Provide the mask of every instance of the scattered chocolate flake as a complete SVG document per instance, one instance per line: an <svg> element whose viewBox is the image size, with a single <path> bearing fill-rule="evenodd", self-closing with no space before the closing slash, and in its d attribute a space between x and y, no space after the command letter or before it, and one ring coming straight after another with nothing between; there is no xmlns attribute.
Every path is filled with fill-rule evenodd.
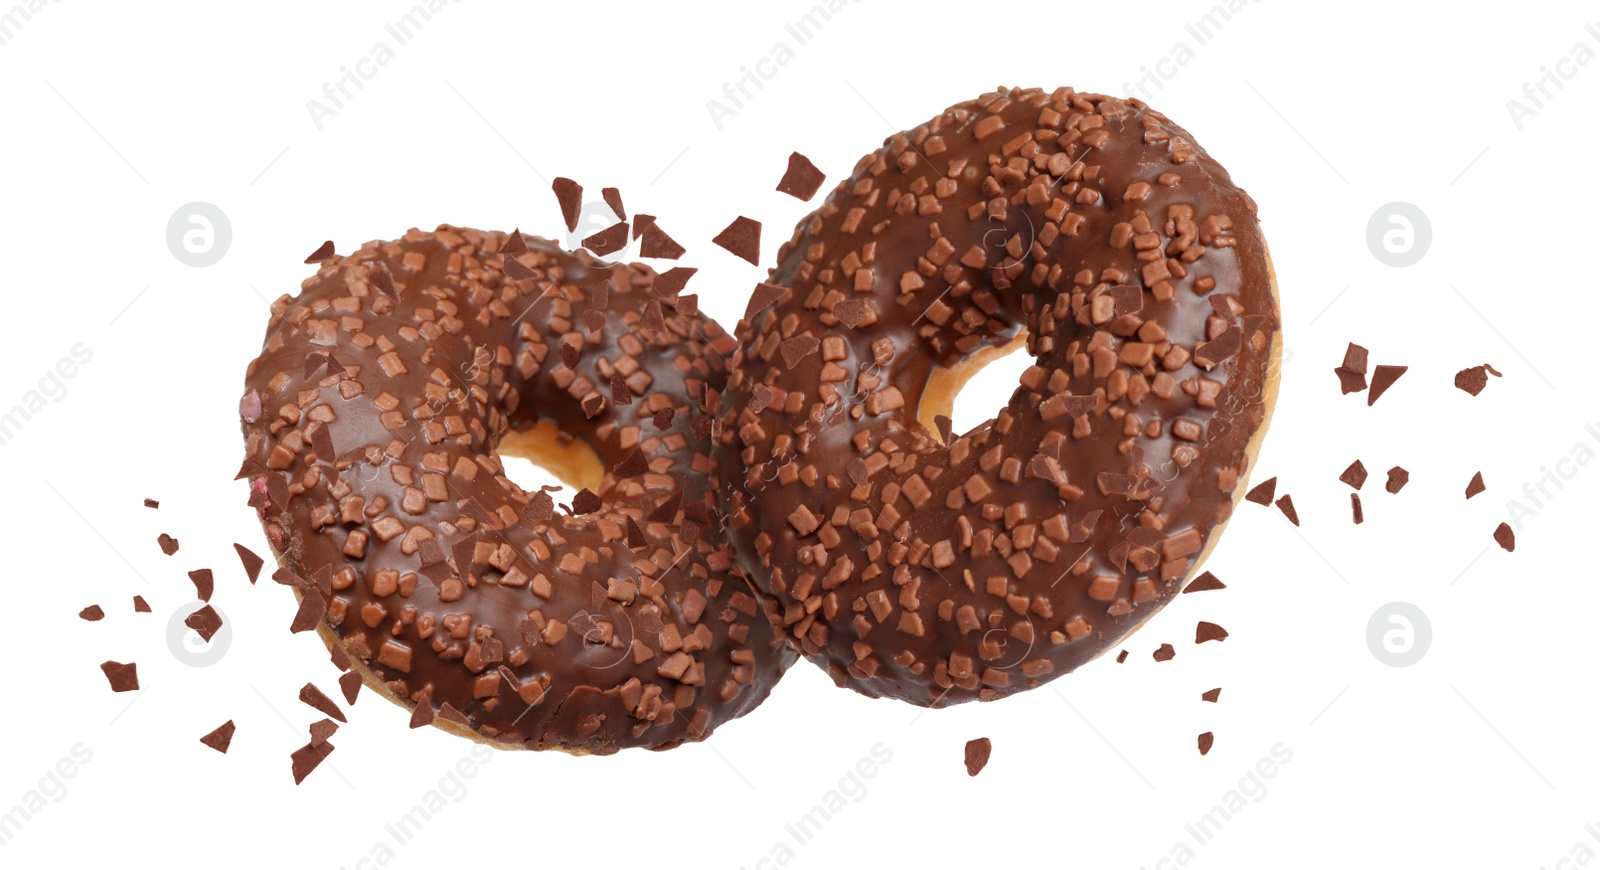
<svg viewBox="0 0 1600 870"><path fill-rule="evenodd" d="M416 701L409 724L410 728L415 729L432 724L435 718L435 712L432 705L430 693L425 693Z"/></svg>
<svg viewBox="0 0 1600 870"><path fill-rule="evenodd" d="M235 732L235 723L231 719L199 739L200 743L221 753L226 754L231 744L231 740Z"/></svg>
<svg viewBox="0 0 1600 870"><path fill-rule="evenodd" d="M509 235L498 252L503 255L513 255L529 252L529 248L519 227Z"/></svg>
<svg viewBox="0 0 1600 870"><path fill-rule="evenodd" d="M1300 523L1291 498L1287 493L1276 501L1276 505L1280 510L1294 525L1298 527Z"/></svg>
<svg viewBox="0 0 1600 870"><path fill-rule="evenodd" d="M315 746L322 746L338 729L338 725L331 720L325 718L309 725L310 745Z"/></svg>
<svg viewBox="0 0 1600 870"><path fill-rule="evenodd" d="M659 411L653 416L652 421L656 428L661 429L666 429L670 427L675 414L675 409L668 407Z"/></svg>
<svg viewBox="0 0 1600 870"><path fill-rule="evenodd" d="M606 319L604 312L596 309L587 309L582 313L588 333L597 333L604 327Z"/></svg>
<svg viewBox="0 0 1600 870"><path fill-rule="evenodd" d="M349 671L352 664L351 660L341 643L336 643L331 645L330 650L330 661L341 671Z"/></svg>
<svg viewBox="0 0 1600 870"><path fill-rule="evenodd" d="M1368 385L1366 375L1361 373L1353 372L1336 367L1335 372L1339 378L1342 394L1346 395L1366 389Z"/></svg>
<svg viewBox="0 0 1600 870"><path fill-rule="evenodd" d="M698 301L698 294L682 294L672 303L681 315L691 318L695 317L699 314Z"/></svg>
<svg viewBox="0 0 1600 870"><path fill-rule="evenodd" d="M825 179L825 175L805 156L796 151L789 156L787 168L775 190L808 202L815 194Z"/></svg>
<svg viewBox="0 0 1600 870"><path fill-rule="evenodd" d="M305 259L304 264L312 264L321 262L331 258L335 255L335 246L333 240L327 240Z"/></svg>
<svg viewBox="0 0 1600 870"><path fill-rule="evenodd" d="M1198 735L1198 748L1201 755L1204 756L1208 754L1214 744L1214 734L1211 732L1206 732Z"/></svg>
<svg viewBox="0 0 1600 870"><path fill-rule="evenodd" d="M98 605L91 605L79 611L79 617L84 620L92 622L104 619L104 610Z"/></svg>
<svg viewBox="0 0 1600 870"><path fill-rule="evenodd" d="M503 260L503 270L507 276L515 280L527 280L536 276L536 272L515 256L506 256Z"/></svg>
<svg viewBox="0 0 1600 870"><path fill-rule="evenodd" d="M633 395L621 371L614 371L610 381L611 401L613 405L629 405L633 403Z"/></svg>
<svg viewBox="0 0 1600 870"><path fill-rule="evenodd" d="M1408 369L1407 366L1378 365L1374 368L1368 402L1369 407L1396 382Z"/></svg>
<svg viewBox="0 0 1600 870"><path fill-rule="evenodd" d="M1218 702L1220 696L1221 688L1217 687L1202 693L1201 697L1202 701L1214 703Z"/></svg>
<svg viewBox="0 0 1600 870"><path fill-rule="evenodd" d="M353 670L340 675L338 681L339 685L348 706L354 706L356 700L363 682L361 674Z"/></svg>
<svg viewBox="0 0 1600 870"><path fill-rule="evenodd" d="M222 627L223 621L212 605L207 604L185 618L184 624L196 632L205 642L209 643L217 631Z"/></svg>
<svg viewBox="0 0 1600 870"><path fill-rule="evenodd" d="M554 501L549 493L542 490L533 495L524 510L524 517L534 524L545 523L554 516Z"/></svg>
<svg viewBox="0 0 1600 870"><path fill-rule="evenodd" d="M129 691L135 691L139 689L136 663L120 663L108 660L100 666L106 677L113 692L119 693Z"/></svg>
<svg viewBox="0 0 1600 870"><path fill-rule="evenodd" d="M444 702L441 706L439 712L440 717L459 725L470 727L470 720L461 712L448 702Z"/></svg>
<svg viewBox="0 0 1600 870"><path fill-rule="evenodd" d="M214 579L211 569L203 568L188 572L189 577L196 587L198 599L204 602L209 601L214 591Z"/></svg>
<svg viewBox="0 0 1600 870"><path fill-rule="evenodd" d="M964 751L964 763L969 777L975 777L988 763L992 750L991 738L983 737L971 740L966 743Z"/></svg>
<svg viewBox="0 0 1600 870"><path fill-rule="evenodd" d="M1229 636L1227 631L1217 624L1200 620L1197 624L1195 644L1199 644L1210 641L1223 641Z"/></svg>
<svg viewBox="0 0 1600 870"><path fill-rule="evenodd" d="M1351 493L1352 520L1354 524L1362 524L1364 520L1363 506L1358 493Z"/></svg>
<svg viewBox="0 0 1600 870"><path fill-rule="evenodd" d="M310 589L310 584L288 567L281 567L272 574L272 579L279 584L301 589Z"/></svg>
<svg viewBox="0 0 1600 870"><path fill-rule="evenodd" d="M1388 480L1385 487L1388 492L1392 494L1398 493L1409 482L1409 472L1405 469L1399 466L1395 466L1388 471Z"/></svg>
<svg viewBox="0 0 1600 870"><path fill-rule="evenodd" d="M615 187L604 187L602 190L602 198L617 216L620 220L627 221L627 215L621 198L619 189Z"/></svg>
<svg viewBox="0 0 1600 870"><path fill-rule="evenodd" d="M599 256L606 256L621 250L628 245L628 223L623 221L603 230L596 232L583 240L582 245Z"/></svg>
<svg viewBox="0 0 1600 870"><path fill-rule="evenodd" d="M685 249L664 232L657 224L652 222L645 227L641 238L639 256L644 258L676 260L682 256Z"/></svg>
<svg viewBox="0 0 1600 870"><path fill-rule="evenodd" d="M868 303L861 299L848 299L835 303L831 314L847 327L854 329L864 321L869 310Z"/></svg>
<svg viewBox="0 0 1600 870"><path fill-rule="evenodd" d="M151 612L151 608L142 596L135 595L133 598L134 611L140 613L147 613Z"/></svg>
<svg viewBox="0 0 1600 870"><path fill-rule="evenodd" d="M1276 476L1266 480L1249 490L1245 496L1246 500L1263 506L1270 505L1274 499L1276 484Z"/></svg>
<svg viewBox="0 0 1600 870"><path fill-rule="evenodd" d="M574 496L572 510L575 515L586 515L599 510L603 506L600 497L586 488L579 490Z"/></svg>
<svg viewBox="0 0 1600 870"><path fill-rule="evenodd" d="M762 384L755 384L752 389L752 396L748 407L751 412L758 414L770 406L774 397L771 389Z"/></svg>
<svg viewBox="0 0 1600 870"><path fill-rule="evenodd" d="M585 415L586 419L592 419L600 413L605 407L605 398L597 394L593 394L586 397L582 403L582 409Z"/></svg>
<svg viewBox="0 0 1600 870"><path fill-rule="evenodd" d="M581 208L583 188L573 180L563 177L557 177L552 183L552 189L556 196L562 213L564 222L569 232L575 232Z"/></svg>
<svg viewBox="0 0 1600 870"><path fill-rule="evenodd" d="M650 522L670 523L675 520L683 499L683 493L678 489L656 506L646 518Z"/></svg>
<svg viewBox="0 0 1600 870"><path fill-rule="evenodd" d="M1153 653L1153 657L1156 662L1165 662L1170 660L1175 657L1175 650L1170 643L1164 643Z"/></svg>
<svg viewBox="0 0 1600 870"><path fill-rule="evenodd" d="M648 543L636 521L631 516L626 518L626 524L627 544L630 549L636 551L647 547Z"/></svg>
<svg viewBox="0 0 1600 870"><path fill-rule="evenodd" d="M949 417L942 415L934 415L934 423L940 434L942 443L949 445L952 440L952 422Z"/></svg>
<svg viewBox="0 0 1600 870"><path fill-rule="evenodd" d="M1120 664L1125 662L1129 654L1127 650L1123 648L1116 657L1116 662Z"/></svg>
<svg viewBox="0 0 1600 870"><path fill-rule="evenodd" d="M658 296L669 299L679 294L693 275L697 273L697 268L679 266L656 275L650 289Z"/></svg>
<svg viewBox="0 0 1600 870"><path fill-rule="evenodd" d="M1368 349L1353 343L1348 343L1346 353L1340 367L1348 371L1364 374L1368 372Z"/></svg>
<svg viewBox="0 0 1600 870"><path fill-rule="evenodd" d="M638 239L649 226L653 225L656 218L652 215L640 213L636 215L633 221L633 238Z"/></svg>
<svg viewBox="0 0 1600 870"><path fill-rule="evenodd" d="M317 590L307 589L303 591L299 607L290 628L291 633L299 633L317 628L327 609L327 602Z"/></svg>
<svg viewBox="0 0 1600 870"><path fill-rule="evenodd" d="M1357 459L1340 475L1339 480L1357 490L1361 489L1368 475L1361 461Z"/></svg>
<svg viewBox="0 0 1600 870"><path fill-rule="evenodd" d="M392 275L384 265L380 264L369 272L367 280L381 293L388 296L392 299L398 300L398 291Z"/></svg>
<svg viewBox="0 0 1600 870"><path fill-rule="evenodd" d="M715 244L754 265L759 265L761 223L741 215L712 240Z"/></svg>
<svg viewBox="0 0 1600 870"><path fill-rule="evenodd" d="M177 539L165 533L161 533L158 538L158 543L163 553L168 556L174 555L179 549L179 543Z"/></svg>
<svg viewBox="0 0 1600 870"><path fill-rule="evenodd" d="M143 503L145 507L153 509L159 509L159 503L156 499L145 498Z"/></svg>
<svg viewBox="0 0 1600 870"><path fill-rule="evenodd" d="M1499 373L1490 366L1485 364L1462 370L1455 375L1454 382L1455 386L1473 396L1478 396L1487 384L1488 375L1492 374L1496 377L1501 377Z"/></svg>
<svg viewBox="0 0 1600 870"><path fill-rule="evenodd" d="M786 368L793 369L806 357L818 351L821 343L819 339L811 335L802 335L785 340L778 346Z"/></svg>
<svg viewBox="0 0 1600 870"><path fill-rule="evenodd" d="M1468 499L1486 490L1481 471L1474 474L1465 491L1465 497Z"/></svg>
<svg viewBox="0 0 1600 870"><path fill-rule="evenodd" d="M1502 522L1495 530L1493 534L1494 539L1502 548L1508 552L1513 552L1515 547L1515 540L1513 531L1507 523Z"/></svg>
<svg viewBox="0 0 1600 870"><path fill-rule="evenodd" d="M234 480L259 477L265 474L267 469L252 457L246 457L242 462L240 468L236 474Z"/></svg>
<svg viewBox="0 0 1600 870"><path fill-rule="evenodd" d="M341 722L348 721L341 709L317 687L312 683L308 682L300 691L298 696L300 701Z"/></svg>
<svg viewBox="0 0 1600 870"><path fill-rule="evenodd" d="M639 324L643 328L658 332L664 331L666 326L661 305L659 299L651 299L646 305Z"/></svg>
<svg viewBox="0 0 1600 870"><path fill-rule="evenodd" d="M1114 303L1114 316L1120 316L1138 313L1143 310L1144 301L1142 288L1138 285L1120 284L1111 287L1109 291ZM1222 297L1214 297L1215 300Z"/></svg>
<svg viewBox="0 0 1600 870"><path fill-rule="evenodd" d="M753 320L754 316L768 306L780 300L787 293L786 289L778 285L760 282L756 286L747 304L743 319L747 321Z"/></svg>
<svg viewBox="0 0 1600 870"><path fill-rule="evenodd" d="M618 478L625 479L639 477L649 472L649 464L642 451L637 449L614 468L613 474Z"/></svg>
<svg viewBox="0 0 1600 870"><path fill-rule="evenodd" d="M1184 594L1196 592L1221 590L1227 588L1225 584L1210 571L1205 571L1188 584L1183 590Z"/></svg>
<svg viewBox="0 0 1600 870"><path fill-rule="evenodd" d="M292 771L295 783L299 784L325 760L335 748L333 744L325 742L319 745L307 745L297 750L291 755Z"/></svg>
<svg viewBox="0 0 1600 870"><path fill-rule="evenodd" d="M259 576L264 560L249 549L240 544L234 543L234 547L251 584L255 584Z"/></svg>
<svg viewBox="0 0 1600 870"><path fill-rule="evenodd" d="M561 355L563 363L568 369L575 369L581 357L579 348L570 342L563 341L561 347Z"/></svg>
<svg viewBox="0 0 1600 870"><path fill-rule="evenodd" d="M708 437L714 425L710 417L703 415L697 415L691 423L691 432L694 437L698 439L702 439Z"/></svg>

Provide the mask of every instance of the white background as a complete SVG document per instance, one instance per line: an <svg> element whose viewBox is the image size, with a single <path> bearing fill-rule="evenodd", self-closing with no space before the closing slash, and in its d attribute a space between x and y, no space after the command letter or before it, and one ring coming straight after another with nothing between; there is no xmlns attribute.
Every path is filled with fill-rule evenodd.
<svg viewBox="0 0 1600 870"><path fill-rule="evenodd" d="M1208 13L1207 2L1036 4L855 2L838 11L803 47L785 30L810 4L451 3L402 48L385 30L409 4L64 2L45 4L0 46L0 241L6 260L0 410L23 401L79 342L94 354L3 448L8 744L0 756L0 815L41 788L45 805L0 845L4 867L95 866L143 859L266 867L362 867L381 842L398 868L500 864L756 867L788 847L788 865L1175 867L1219 867L1556 867L1600 846L1594 683L1593 613L1600 604L1592 524L1600 472L1566 459L1600 449L1591 330L1600 310L1592 267L1600 63L1561 65L1573 77L1518 128L1505 104L1580 44L1600 52L1600 5L1577 3L1445 8L1435 3L1247 3L1202 46L1186 27ZM600 758L501 753L450 780L472 745L433 729L408 731L404 713L364 692L326 764L296 788L287 761L318 715L294 697L308 678L337 695L327 653L312 635L289 635L293 597L270 581L249 587L229 545L266 546L240 481L236 401L273 297L297 290L307 254L330 237L341 249L445 222L556 235L560 219L548 178L620 187L630 212L650 212L688 250L703 308L729 326L806 205L773 191L791 150L805 152L835 182L887 135L1001 83L1129 93L1146 68L1168 75L1150 101L1192 132L1258 201L1281 285L1287 351L1280 404L1254 478L1276 475L1304 523L1246 503L1208 565L1230 588L1180 598L1128 643L1128 663L1101 662L1006 702L929 711L841 692L814 666L798 663L763 707L697 746ZM188 569L213 567L232 646L208 668L168 650L167 618L192 608ZM1432 624L1431 646L1413 667L1388 667L1367 646L1368 618L1392 600L1416 604ZM1412 202L1431 219L1432 245L1414 266L1384 266L1366 243L1369 218L1392 201ZM168 219L194 200L215 204L231 221L232 244L215 266L185 266L166 245ZM1333 373L1349 340L1410 371L1376 406L1339 393ZM383 40L395 54L319 131L306 104ZM1204 845L1187 832L1277 748L1292 755ZM794 55L718 129L706 104L783 41ZM1019 371L1006 363L985 371L959 405L958 429L989 417ZM763 269L743 263L708 241L740 213L765 222ZM853 798L802 846L786 830L842 782ZM445 806L404 846L384 831L445 780ZM1365 526L1353 527L1340 471L1356 457L1368 467ZM113 695L97 667L102 660L138 661L142 693ZM1452 387L1454 372L1487 361L1506 374L1475 399ZM991 736L994 760L975 780L961 766L964 742ZM226 757L196 739L230 717L239 730ZM1515 554L1492 545L1515 501L1523 507ZM1200 619L1229 629L1226 643L1193 644ZM1384 471L1400 464L1412 473L1402 494L1383 492ZM1480 468L1490 489L1468 502L1462 488ZM880 743L875 776L847 780ZM181 539L176 557L157 550L159 532ZM1538 496L1545 470L1572 478ZM93 602L109 614L96 624L75 615ZM1194 748L1200 731L1218 735L1209 757ZM50 776L75 747L90 759ZM1149 654L1165 641L1179 654L1160 665ZM1157 67L1181 42L1193 56ZM132 614L135 593L156 612Z"/></svg>

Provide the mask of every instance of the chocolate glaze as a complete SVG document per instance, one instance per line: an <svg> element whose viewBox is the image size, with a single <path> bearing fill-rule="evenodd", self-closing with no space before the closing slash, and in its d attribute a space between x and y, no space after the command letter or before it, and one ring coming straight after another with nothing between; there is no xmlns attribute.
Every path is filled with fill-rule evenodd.
<svg viewBox="0 0 1600 870"><path fill-rule="evenodd" d="M1111 648L1173 597L1229 514L1246 475L1251 438L1265 425L1278 316L1267 254L1251 200L1185 131L1140 102L1079 93L1012 89L959 104L868 154L780 250L777 265L736 331L741 343L715 435L723 468L745 468L742 485L722 492L736 552L786 636L843 686L925 705L994 698L1043 684ZM916 419L931 372L1010 341L1023 330L1034 362L1000 414L945 446Z"/></svg>
<svg viewBox="0 0 1600 870"><path fill-rule="evenodd" d="M508 275L507 235L443 226L322 262L299 296L274 302L262 354L249 366L241 414L253 495L271 544L289 570L277 578L298 587L343 647L406 705L429 704L413 721L451 720L502 746L608 753L632 745L662 750L698 738L760 704L794 656L775 637L707 516L719 478L708 457L710 422L698 408L714 406L733 340L690 302L653 294L654 271L639 265L608 266L530 236ZM575 517L506 479L495 449L504 433L554 419L563 432L590 444L606 468L596 510ZM626 384L614 395L611 375L620 372ZM669 408L672 420L659 428L656 415ZM640 527L631 549L629 520Z"/></svg>

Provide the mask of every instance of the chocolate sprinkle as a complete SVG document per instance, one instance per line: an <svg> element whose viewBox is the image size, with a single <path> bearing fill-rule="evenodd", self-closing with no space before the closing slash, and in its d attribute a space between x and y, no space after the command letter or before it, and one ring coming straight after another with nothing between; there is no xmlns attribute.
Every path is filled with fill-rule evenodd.
<svg viewBox="0 0 1600 870"><path fill-rule="evenodd" d="M1206 756L1214 745L1214 734L1211 732L1206 732L1198 735L1198 748L1201 755Z"/></svg>
<svg viewBox="0 0 1600 870"><path fill-rule="evenodd" d="M992 750L991 738L983 737L971 740L966 743L964 751L964 764L969 777L974 777L983 770L989 761Z"/></svg>
<svg viewBox="0 0 1600 870"><path fill-rule="evenodd" d="M1405 469L1399 466L1395 466L1388 471L1388 481L1386 485L1386 489L1389 493L1394 494L1399 493L1409 480L1409 472Z"/></svg>
<svg viewBox="0 0 1600 870"><path fill-rule="evenodd" d="M158 538L158 544L163 553L168 556L174 555L179 549L179 543L177 539L163 532Z"/></svg>
<svg viewBox="0 0 1600 870"><path fill-rule="evenodd" d="M252 551L240 544L233 544L250 583L255 585L265 561Z"/></svg>
<svg viewBox="0 0 1600 870"><path fill-rule="evenodd" d="M335 246L333 240L327 240L305 259L304 264L312 264L321 262L331 258L335 255Z"/></svg>
<svg viewBox="0 0 1600 870"><path fill-rule="evenodd" d="M1465 491L1465 498L1469 499L1486 490L1481 471L1474 474Z"/></svg>
<svg viewBox="0 0 1600 870"><path fill-rule="evenodd" d="M120 663L108 660L100 666L108 681L113 692L119 693L129 691L135 691L139 689L136 663Z"/></svg>
<svg viewBox="0 0 1600 870"><path fill-rule="evenodd" d="M1120 664L1125 662L1129 654L1127 650L1123 648L1116 657L1116 662Z"/></svg>
<svg viewBox="0 0 1600 870"><path fill-rule="evenodd" d="M653 220L643 231L640 245L639 256L644 258L676 260L682 256L685 249L664 232Z"/></svg>
<svg viewBox="0 0 1600 870"><path fill-rule="evenodd" d="M713 239L714 243L753 265L759 265L760 255L760 245L761 223L741 215Z"/></svg>
<svg viewBox="0 0 1600 870"><path fill-rule="evenodd" d="M1295 509L1290 496L1286 494L1276 501L1276 505L1285 516L1290 520L1292 524L1298 527L1300 523Z"/></svg>
<svg viewBox="0 0 1600 870"><path fill-rule="evenodd" d="M202 568L188 572L189 577L196 587L198 599L204 602L209 601L214 591L214 579L211 569Z"/></svg>
<svg viewBox="0 0 1600 870"><path fill-rule="evenodd" d="M1184 594L1196 592L1221 590L1227 588L1225 584L1210 571L1205 571L1188 584L1183 590Z"/></svg>
<svg viewBox="0 0 1600 870"><path fill-rule="evenodd" d="M79 617L84 620L93 622L102 620L105 614L102 608L98 605L91 605L79 611Z"/></svg>
<svg viewBox="0 0 1600 870"><path fill-rule="evenodd" d="M1352 492L1351 497L1352 518L1354 524L1362 524L1364 521L1364 513L1362 504L1359 494Z"/></svg>
<svg viewBox="0 0 1600 870"><path fill-rule="evenodd" d="M143 503L145 507L153 509L159 509L159 503L156 499L145 498Z"/></svg>
<svg viewBox="0 0 1600 870"><path fill-rule="evenodd" d="M1164 643L1153 653L1153 657L1156 662L1165 662L1170 660L1175 657L1175 650L1170 643Z"/></svg>
<svg viewBox="0 0 1600 870"><path fill-rule="evenodd" d="M195 611L185 618L184 624L195 631L205 642L209 643L215 634L222 626L223 622L220 616L211 605L207 605Z"/></svg>
<svg viewBox="0 0 1600 870"><path fill-rule="evenodd" d="M1340 475L1339 480L1357 490L1361 489L1368 475L1361 461L1357 459Z"/></svg>
<svg viewBox="0 0 1600 870"><path fill-rule="evenodd" d="M337 705L312 683L308 682L300 691L298 696L300 701L341 722L346 722L347 720L344 714Z"/></svg>
<svg viewBox="0 0 1600 870"><path fill-rule="evenodd" d="M1204 620L1197 623L1195 644L1199 644L1210 641L1224 641L1228 636L1228 632L1219 625Z"/></svg>
<svg viewBox="0 0 1600 870"><path fill-rule="evenodd" d="M1454 383L1456 387L1475 397L1480 394L1487 384L1488 376L1492 373L1496 378L1501 375L1492 368L1486 364L1459 371L1455 376Z"/></svg>
<svg viewBox="0 0 1600 870"><path fill-rule="evenodd" d="M1493 534L1494 539L1502 548L1508 552L1513 552L1515 547L1515 538L1512 528L1506 523L1502 522L1495 530Z"/></svg>
<svg viewBox="0 0 1600 870"><path fill-rule="evenodd" d="M815 194L825 179L825 175L805 156L796 151L789 156L786 171L775 189L803 201L809 201Z"/></svg>
<svg viewBox="0 0 1600 870"><path fill-rule="evenodd" d="M1368 403L1369 407L1396 382L1409 368L1405 366L1379 365L1373 370L1371 389L1369 393Z"/></svg>
<svg viewBox="0 0 1600 870"><path fill-rule="evenodd" d="M335 748L333 744L325 742L319 745L307 745L297 750L291 755L292 771L295 783L299 784L325 760Z"/></svg>
<svg viewBox="0 0 1600 870"><path fill-rule="evenodd" d="M142 596L135 595L133 598L134 612L147 613L151 612L151 608Z"/></svg>
<svg viewBox="0 0 1600 870"><path fill-rule="evenodd" d="M1246 500L1263 506L1270 505L1274 498L1276 486L1276 477L1272 477L1252 488L1245 496Z"/></svg>
<svg viewBox="0 0 1600 870"><path fill-rule="evenodd" d="M232 738L235 732L235 723L231 719L199 739L200 743L221 753L226 754L231 744Z"/></svg>
<svg viewBox="0 0 1600 870"><path fill-rule="evenodd" d="M563 177L557 177L552 183L552 189L556 196L568 232L575 232L581 209L583 188L573 180Z"/></svg>
<svg viewBox="0 0 1600 870"><path fill-rule="evenodd" d="M1220 697L1221 688L1217 687L1202 693L1201 697L1202 701L1206 702L1217 703Z"/></svg>

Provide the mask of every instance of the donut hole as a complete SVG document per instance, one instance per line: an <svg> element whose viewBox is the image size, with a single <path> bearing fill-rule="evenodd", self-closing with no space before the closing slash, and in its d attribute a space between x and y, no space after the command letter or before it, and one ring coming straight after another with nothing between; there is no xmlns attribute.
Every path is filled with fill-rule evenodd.
<svg viewBox="0 0 1600 870"><path fill-rule="evenodd" d="M957 436L997 416L998 411L1005 406L1019 384L1022 375L1034 362L1034 358L1025 352L1027 333L1023 329L1010 343L982 349L953 366L933 369L919 405L917 419L938 439L942 438L934 417L943 416L950 418L952 433Z"/></svg>
<svg viewBox="0 0 1600 870"><path fill-rule="evenodd" d="M508 432L496 447L507 477L528 492L536 492L541 486L560 485L572 491L564 496L557 494L557 501L570 500L571 494L584 487L598 493L604 473L604 468L597 454L585 440L563 438L560 428L554 421L542 420L530 428Z"/></svg>

